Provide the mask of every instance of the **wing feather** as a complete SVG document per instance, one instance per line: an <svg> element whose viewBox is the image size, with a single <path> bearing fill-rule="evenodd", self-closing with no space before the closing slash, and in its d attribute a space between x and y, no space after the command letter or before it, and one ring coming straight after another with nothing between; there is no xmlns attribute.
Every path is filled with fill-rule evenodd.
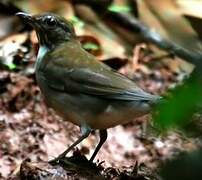
<svg viewBox="0 0 202 180"><path fill-rule="evenodd" d="M68 75L73 82L77 84L76 87L76 91L80 91L80 93L83 93L91 95L100 96L103 98L120 100L133 101L131 100L140 101L149 101L154 100L155 96L148 93L147 93L136 86L132 81L125 77L117 73L116 73L112 76L113 75L107 76L106 72L103 73L99 72L92 72L91 70L83 68L79 68L81 69L75 69ZM68 82L66 82L67 88L68 90Z"/></svg>
<svg viewBox="0 0 202 180"><path fill-rule="evenodd" d="M93 96L98 96L102 98L118 100L131 101L153 101L159 97L145 92L141 89L131 80L110 68L104 64L98 61L92 56L88 53L82 49L81 49L79 45L73 48L75 45L75 43L69 45L65 44L53 52L48 53L45 59L47 60L46 63L41 71L43 72L43 77L47 83L50 87L68 93L80 93L87 94ZM62 51L65 47L67 51ZM71 56L68 55L71 54Z"/></svg>

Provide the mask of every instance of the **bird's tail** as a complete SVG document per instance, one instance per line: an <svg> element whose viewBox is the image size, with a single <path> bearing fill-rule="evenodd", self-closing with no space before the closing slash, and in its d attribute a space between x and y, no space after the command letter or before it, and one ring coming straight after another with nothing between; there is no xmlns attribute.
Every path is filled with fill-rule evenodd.
<svg viewBox="0 0 202 180"><path fill-rule="evenodd" d="M152 97L150 101L149 100L149 104L154 105L158 104L164 99L160 96L156 95L152 95Z"/></svg>

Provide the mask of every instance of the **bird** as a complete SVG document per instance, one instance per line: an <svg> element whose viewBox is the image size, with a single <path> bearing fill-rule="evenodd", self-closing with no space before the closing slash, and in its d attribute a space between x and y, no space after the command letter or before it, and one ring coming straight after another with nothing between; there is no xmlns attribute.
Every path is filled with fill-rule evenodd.
<svg viewBox="0 0 202 180"><path fill-rule="evenodd" d="M39 49L35 66L36 80L47 105L55 110L63 119L72 123L80 127L81 131L80 137L63 152L57 157L50 161L51 162L58 163L77 145L90 135L92 131L98 130L100 139L89 161L92 162L100 149L107 139L107 129L111 128L115 126L127 123L131 121L135 118L149 113L154 105L158 102L161 97L157 95L153 95L144 91L139 87L130 79L111 68L98 60L92 55L82 48L82 46L77 37L72 23L61 16L48 12L36 15L32 15L22 12L18 12L16 15L26 23L32 26L36 32L39 43Z"/></svg>

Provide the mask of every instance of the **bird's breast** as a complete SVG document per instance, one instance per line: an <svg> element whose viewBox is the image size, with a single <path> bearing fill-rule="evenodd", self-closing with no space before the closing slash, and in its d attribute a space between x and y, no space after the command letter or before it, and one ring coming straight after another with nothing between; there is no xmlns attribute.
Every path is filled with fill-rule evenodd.
<svg viewBox="0 0 202 180"><path fill-rule="evenodd" d="M81 125L81 122L77 112L78 112L78 110L74 108L78 108L78 105L75 105L74 102L69 94L53 89L48 85L44 78L42 73L36 71L36 77L37 83L40 88L42 94L47 105L52 108L56 111L58 115L62 116L65 119L63 120L67 120L77 125Z"/></svg>

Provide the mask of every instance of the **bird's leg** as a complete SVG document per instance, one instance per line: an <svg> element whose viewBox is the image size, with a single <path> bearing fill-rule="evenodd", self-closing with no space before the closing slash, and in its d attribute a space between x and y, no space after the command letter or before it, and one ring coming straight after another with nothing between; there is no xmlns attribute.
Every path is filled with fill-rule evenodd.
<svg viewBox="0 0 202 180"><path fill-rule="evenodd" d="M100 149L106 140L107 138L107 130L101 130L99 131L100 139L99 144L97 146L93 154L90 159L91 163L92 162Z"/></svg>
<svg viewBox="0 0 202 180"><path fill-rule="evenodd" d="M81 133L82 133L81 137L80 137L69 147L62 153L57 157L54 159L48 162L51 163L58 163L59 161L60 160L64 158L65 158L66 154L72 150L72 149L86 138L88 137L92 130L89 128L85 126L86 127L81 127Z"/></svg>

